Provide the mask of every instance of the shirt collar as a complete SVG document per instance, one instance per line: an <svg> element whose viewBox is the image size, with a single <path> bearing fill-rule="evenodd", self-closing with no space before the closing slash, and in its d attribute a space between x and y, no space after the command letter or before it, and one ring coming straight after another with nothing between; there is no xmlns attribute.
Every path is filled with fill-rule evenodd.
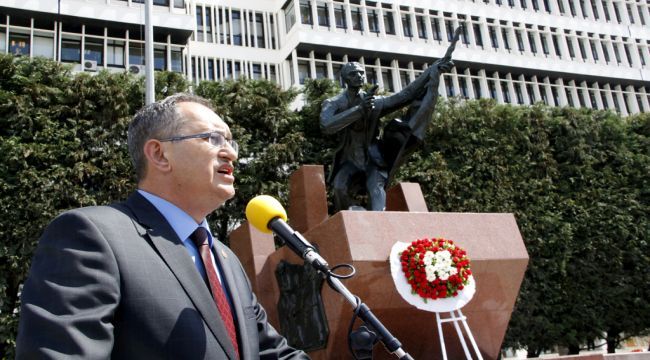
<svg viewBox="0 0 650 360"><path fill-rule="evenodd" d="M208 237L209 247L211 248L213 243L213 239L207 222L205 218L198 225L189 214L170 202L155 195L140 189L136 190L150 202L160 212L170 225L181 241L185 242L189 241L189 236L196 230L198 226L204 227L208 232Z"/></svg>

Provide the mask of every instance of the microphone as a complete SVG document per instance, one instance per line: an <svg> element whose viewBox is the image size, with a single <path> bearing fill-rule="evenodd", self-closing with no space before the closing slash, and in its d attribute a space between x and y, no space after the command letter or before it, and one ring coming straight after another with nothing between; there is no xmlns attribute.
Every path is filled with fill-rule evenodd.
<svg viewBox="0 0 650 360"><path fill-rule="evenodd" d="M293 251L300 256L317 270L327 274L330 271L328 263L322 258L314 246L309 243L300 233L294 230L286 223L287 219L287 215L285 210L278 200L268 195L259 195L249 201L245 210L246 218L255 228L264 233L274 233Z"/></svg>

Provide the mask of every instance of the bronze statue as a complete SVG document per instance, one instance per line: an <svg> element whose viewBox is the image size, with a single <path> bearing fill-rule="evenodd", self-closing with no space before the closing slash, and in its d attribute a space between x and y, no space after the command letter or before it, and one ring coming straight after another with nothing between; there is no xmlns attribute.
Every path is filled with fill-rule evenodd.
<svg viewBox="0 0 650 360"><path fill-rule="evenodd" d="M375 96L377 84L367 92L361 90L365 80L365 72L361 64L354 62L346 63L340 71L347 88L337 96L324 100L320 116L320 123L322 131L327 134L341 133L341 142L336 152L333 167L329 176L329 182L333 189L335 211L359 208L351 201L350 190L364 186L368 194L368 210L379 211L384 210L386 202L385 188L405 159L422 141L436 105L440 75L450 70L454 65L451 57L460 34L460 28L457 28L452 41L444 56L427 68L421 75L399 92L388 96ZM383 129L383 135L380 139L380 118L407 106L409 107L403 119L392 119Z"/></svg>

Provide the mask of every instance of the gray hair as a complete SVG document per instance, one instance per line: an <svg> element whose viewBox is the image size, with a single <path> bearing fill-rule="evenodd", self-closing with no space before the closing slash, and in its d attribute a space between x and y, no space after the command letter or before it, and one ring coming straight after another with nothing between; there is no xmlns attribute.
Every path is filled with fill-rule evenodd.
<svg viewBox="0 0 650 360"><path fill-rule="evenodd" d="M143 179L146 172L147 163L144 153L144 144L151 139L161 139L175 136L187 119L183 115L178 109L177 104L185 102L191 102L200 104L212 109L212 107L209 101L201 97L186 93L179 93L145 106L137 112L129 125L127 139L129 153L134 167L138 182Z"/></svg>

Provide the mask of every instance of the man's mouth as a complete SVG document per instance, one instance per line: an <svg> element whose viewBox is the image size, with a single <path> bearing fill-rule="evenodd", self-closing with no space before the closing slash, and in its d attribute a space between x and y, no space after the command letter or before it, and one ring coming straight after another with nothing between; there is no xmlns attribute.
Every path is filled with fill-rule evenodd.
<svg viewBox="0 0 650 360"><path fill-rule="evenodd" d="M233 175L234 171L234 167L232 165L228 164L220 165L217 171L218 173L228 175Z"/></svg>

